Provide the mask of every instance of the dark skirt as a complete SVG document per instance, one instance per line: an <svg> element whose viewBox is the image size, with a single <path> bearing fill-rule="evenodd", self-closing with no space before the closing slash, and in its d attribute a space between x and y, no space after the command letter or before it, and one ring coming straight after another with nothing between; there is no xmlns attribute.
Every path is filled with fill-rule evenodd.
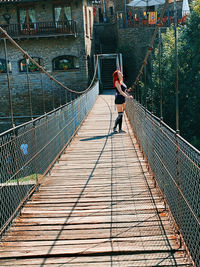
<svg viewBox="0 0 200 267"><path fill-rule="evenodd" d="M115 104L121 104L125 103L125 97L121 95L117 95L115 98Z"/></svg>

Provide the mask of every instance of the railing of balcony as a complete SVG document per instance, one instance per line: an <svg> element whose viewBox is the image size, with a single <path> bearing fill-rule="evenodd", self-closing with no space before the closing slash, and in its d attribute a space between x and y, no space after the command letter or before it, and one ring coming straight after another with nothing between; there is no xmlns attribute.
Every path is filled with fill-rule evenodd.
<svg viewBox="0 0 200 267"><path fill-rule="evenodd" d="M151 27L155 27L159 19L159 14L158 17L156 12L156 16L153 21L149 19L149 13L148 15L145 11L145 15L139 12L128 12L126 18L124 12L118 12L117 17L118 27L120 28L124 28ZM161 21L162 23L162 27L169 27L174 24L174 16L175 15L166 13L163 17ZM182 16L180 13L178 16L178 25L184 25L186 22L187 16Z"/></svg>
<svg viewBox="0 0 200 267"><path fill-rule="evenodd" d="M6 24L0 25L3 29L7 31L8 34L12 37L21 37L30 36L59 35L63 34L72 35L76 36L77 32L76 25L76 21L72 20L68 21L64 21L50 22L36 22L28 24L26 23L10 24Z"/></svg>
<svg viewBox="0 0 200 267"><path fill-rule="evenodd" d="M49 171L62 152L69 143L75 133L95 102L99 92L99 86L98 81L91 89L76 99L36 119L14 128L0 135L0 221L0 236L1 236L12 220L21 206L27 198L35 189L40 182L42 177Z"/></svg>
<svg viewBox="0 0 200 267"><path fill-rule="evenodd" d="M200 246L199 240L200 240L200 186L200 152L191 145L162 121L144 108L136 101L134 100L127 103L127 114L138 139L141 149L148 160L150 166L154 176L163 194L164 199L168 206L177 226L177 230L181 235L197 267L200 266L200 260L199 256Z"/></svg>

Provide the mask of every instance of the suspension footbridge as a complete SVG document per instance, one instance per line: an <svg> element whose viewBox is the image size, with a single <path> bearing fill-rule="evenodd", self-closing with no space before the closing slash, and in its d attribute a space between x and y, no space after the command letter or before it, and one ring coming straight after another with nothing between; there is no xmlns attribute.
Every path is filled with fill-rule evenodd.
<svg viewBox="0 0 200 267"><path fill-rule="evenodd" d="M100 55L95 57L94 75L88 88L81 92L70 89L52 76L12 39L1 27L0 29L3 34L12 129L0 134L0 198L0 232L1 236L0 249L0 266L46 266L50 265L63 266L200 266L199 249L200 232L199 205L200 152L180 136L178 131L174 131L159 118L150 112L134 98L127 101L123 133L114 134L112 130L116 115L113 92L108 90L99 96L99 82L96 77L100 78L99 58L108 56ZM31 120L19 126L15 126L12 92L7 53L7 41L11 42L24 56L26 63L27 87ZM46 78L48 78L52 87L67 92L65 102L55 107L55 99L53 94L52 101L53 110L46 112L44 95L43 89L43 101L44 115L34 118L28 65L30 60ZM153 49L153 43L158 32L159 22L143 64L132 88L135 89L146 66L148 57ZM122 56L115 54L117 68L122 69Z"/></svg>
<svg viewBox="0 0 200 267"><path fill-rule="evenodd" d="M105 95L99 95L92 109L70 144L64 151L38 189L28 200L20 213L2 239L0 247L0 266L47 266L51 264L59 266L193 266L184 247L180 245L180 237L173 227L172 220L163 198L148 168L147 162L140 150L127 115L124 124L124 133L113 134L112 130L113 120L116 115L114 104L114 96L112 92L107 91ZM19 187L28 186L25 182L21 181Z"/></svg>

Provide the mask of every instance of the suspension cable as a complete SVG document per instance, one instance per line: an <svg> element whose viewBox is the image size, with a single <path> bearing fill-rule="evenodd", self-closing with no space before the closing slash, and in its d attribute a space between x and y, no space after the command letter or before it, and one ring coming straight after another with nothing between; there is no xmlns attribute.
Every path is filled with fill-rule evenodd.
<svg viewBox="0 0 200 267"><path fill-rule="evenodd" d="M44 84L44 83L42 74L40 71L40 78L42 93L42 97L43 111L44 115L46 112L45 97Z"/></svg>
<svg viewBox="0 0 200 267"><path fill-rule="evenodd" d="M165 3L163 8L159 19L157 25L156 23L156 28L154 32L153 36L151 40L150 45L145 56L144 61L135 80L135 81L131 87L130 91L131 91L136 88L136 85L140 79L140 77L143 73L143 68L144 70L145 65L147 65L147 61L149 56L151 53L153 49L153 45L157 35L159 28L163 25L162 20L163 17L165 12L168 5L168 0L165 0Z"/></svg>
<svg viewBox="0 0 200 267"><path fill-rule="evenodd" d="M98 59L98 55L96 55L96 63L93 78L90 84L85 90L81 91L76 91L69 88L55 78L51 75L40 65L22 48L18 45L8 33L1 27L0 28L0 32L2 32L4 38L6 38L18 49L23 53L25 58L31 60L33 64L35 64L39 69L41 71L44 73L52 80L64 89L70 92L77 94L81 94L85 93L90 90L91 87L95 79L97 71Z"/></svg>

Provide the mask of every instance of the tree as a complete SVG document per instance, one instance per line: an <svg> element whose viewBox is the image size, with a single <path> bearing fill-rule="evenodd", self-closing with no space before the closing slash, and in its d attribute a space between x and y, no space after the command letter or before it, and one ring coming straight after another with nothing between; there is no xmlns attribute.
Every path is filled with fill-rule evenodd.
<svg viewBox="0 0 200 267"><path fill-rule="evenodd" d="M154 87L153 92L153 96L155 104L155 112L157 116L160 116L160 91L159 78L162 83L162 92L163 98L162 96L163 102L162 101L163 109L163 118L166 123L171 127L175 129L175 59L174 55L175 47L175 40L173 28L168 28L166 32L162 34L162 51L160 60L161 64L161 67L159 71L159 49L156 47L153 64L153 81ZM160 72L160 77L158 76Z"/></svg>
<svg viewBox="0 0 200 267"><path fill-rule="evenodd" d="M180 57L180 86L181 90L180 95L181 115L182 121L182 135L191 143L198 148L200 148L200 136L199 132L200 126L200 44L200 2L199 0L195 2L192 14L189 18L186 28L184 28L180 37L180 42L181 46L179 59Z"/></svg>
<svg viewBox="0 0 200 267"><path fill-rule="evenodd" d="M199 132L200 126L200 44L200 0L196 0L194 4L192 12L188 19L185 27L179 28L178 33L179 39L178 43L179 73L179 89L180 131L181 135L188 141L199 149L200 149L200 136ZM170 126L175 129L175 68L174 45L174 34L173 27L167 30L166 34L162 34L162 46L161 67L160 71L162 80L163 96L163 117L165 122ZM160 98L159 95L159 53L158 48L155 51L155 56L153 64L153 74L154 94L156 115L159 115Z"/></svg>

